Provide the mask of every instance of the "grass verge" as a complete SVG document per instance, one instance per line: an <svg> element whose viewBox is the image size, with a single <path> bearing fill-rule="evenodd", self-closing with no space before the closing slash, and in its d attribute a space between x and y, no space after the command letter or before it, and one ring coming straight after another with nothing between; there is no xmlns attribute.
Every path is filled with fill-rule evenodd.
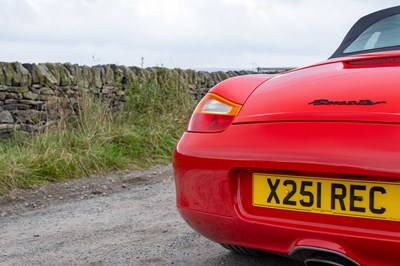
<svg viewBox="0 0 400 266"><path fill-rule="evenodd" d="M128 169L134 167L146 167L159 163L165 163L169 161L175 144L184 130L194 104L186 88L185 84L181 82L177 73L159 68L148 77L137 80L130 85L127 97L128 101L121 112L115 114L111 114L105 102L97 101L90 97L84 97L79 101L80 111L59 125L39 134L33 135L21 132L15 132L14 138L0 142L0 195L14 188L28 188L35 184L45 184L52 181L60 181L72 178L83 177L95 174L104 174L111 171Z"/></svg>

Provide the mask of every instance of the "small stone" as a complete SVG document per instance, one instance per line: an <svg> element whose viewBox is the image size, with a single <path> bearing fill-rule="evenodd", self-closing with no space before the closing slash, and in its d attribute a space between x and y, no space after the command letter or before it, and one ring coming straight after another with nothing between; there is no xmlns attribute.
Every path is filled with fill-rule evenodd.
<svg viewBox="0 0 400 266"><path fill-rule="evenodd" d="M18 102L14 99L7 99L3 102L6 104L12 104Z"/></svg>
<svg viewBox="0 0 400 266"><path fill-rule="evenodd" d="M39 234L35 234L34 236L35 238L39 237Z"/></svg>
<svg viewBox="0 0 400 266"><path fill-rule="evenodd" d="M121 186L122 188L126 188L127 187L126 184L122 184Z"/></svg>
<svg viewBox="0 0 400 266"><path fill-rule="evenodd" d="M25 100L21 100L20 102L24 104L35 105L39 105L44 103L41 101Z"/></svg>
<svg viewBox="0 0 400 266"><path fill-rule="evenodd" d="M11 112L5 111L0 111L0 123L14 123L14 120L11 114L9 113Z"/></svg>
<svg viewBox="0 0 400 266"><path fill-rule="evenodd" d="M40 89L39 93L45 95L54 95L54 91L51 89L47 87L44 87Z"/></svg>
<svg viewBox="0 0 400 266"><path fill-rule="evenodd" d="M1 107L5 110L16 110L17 108L16 104L6 104Z"/></svg>
<svg viewBox="0 0 400 266"><path fill-rule="evenodd" d="M33 84L32 87L36 89L40 89L42 86L43 85L37 84Z"/></svg>
<svg viewBox="0 0 400 266"><path fill-rule="evenodd" d="M18 99L19 97L20 96L16 93L6 93L6 98L4 99Z"/></svg>
<svg viewBox="0 0 400 266"><path fill-rule="evenodd" d="M24 104L15 104L17 110L25 110L29 109L29 106L28 106Z"/></svg>
<svg viewBox="0 0 400 266"><path fill-rule="evenodd" d="M55 84L56 85L59 83L57 79L53 74L48 68L46 65L47 64L40 64L34 67L36 67L36 73L38 77L40 85L48 84L52 84L51 85Z"/></svg>
<svg viewBox="0 0 400 266"><path fill-rule="evenodd" d="M40 96L37 94L29 91L25 93L23 93L23 98L26 99L31 100L35 100Z"/></svg>

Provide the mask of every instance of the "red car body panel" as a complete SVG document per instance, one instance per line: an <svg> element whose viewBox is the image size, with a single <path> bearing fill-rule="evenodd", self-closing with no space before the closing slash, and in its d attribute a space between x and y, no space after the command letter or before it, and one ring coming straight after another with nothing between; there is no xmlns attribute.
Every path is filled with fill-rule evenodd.
<svg viewBox="0 0 400 266"><path fill-rule="evenodd" d="M227 243L285 254L298 246L322 247L342 253L364 265L388 265L399 258L396 251L400 248L400 222L395 222L319 214L303 214L298 212L254 207L251 200L251 174L255 172L272 173L282 170L293 171L303 176L333 177L362 176L371 180L389 180L395 182L400 182L400 155L400 126L391 124L340 122L274 122L243 125L233 125L223 133L209 134L185 133L176 149L174 163L177 194L177 205L183 218L196 230L217 243ZM388 139L397 141L388 143ZM374 253L365 252L372 249Z"/></svg>
<svg viewBox="0 0 400 266"><path fill-rule="evenodd" d="M256 89L263 83L277 75L269 75L265 74L263 75L253 75L241 76L228 79L218 84L209 91L211 92L220 95L233 102L240 104L244 104L247 99L252 92Z"/></svg>
<svg viewBox="0 0 400 266"><path fill-rule="evenodd" d="M236 123L245 122L252 122L292 120L325 120L353 120L364 119L372 114L371 119L379 121L387 121L400 122L400 92L399 67L381 67L377 66L366 68L346 68L345 63L339 61L314 67L296 71L283 75L275 77L261 85L250 97L242 109L239 116L235 121ZM339 107L335 105L322 105L316 106L307 104L316 99L327 99L337 101L345 99L351 100L372 99L376 101L386 101L386 104L366 105L355 106L351 105L343 105ZM351 114L356 115L354 119Z"/></svg>
<svg viewBox="0 0 400 266"><path fill-rule="evenodd" d="M257 206L253 202L253 173L311 178L361 181L392 184L400 184L400 50L355 55L331 59L325 62L299 69L280 75L254 75L229 79L217 85L210 91L242 106L240 112L226 129L219 133L185 132L176 147L174 154L174 167L178 209L184 220L199 233L216 242L283 254L291 254L304 247L321 249L341 254L357 265L398 265L400 242L400 220L359 216L354 213L343 215L334 212L319 213ZM364 199L349 199L359 201Z"/></svg>

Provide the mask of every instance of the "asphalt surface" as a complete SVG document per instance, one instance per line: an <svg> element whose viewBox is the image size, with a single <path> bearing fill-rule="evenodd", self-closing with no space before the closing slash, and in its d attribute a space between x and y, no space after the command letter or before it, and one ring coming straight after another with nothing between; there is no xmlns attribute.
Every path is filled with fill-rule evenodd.
<svg viewBox="0 0 400 266"><path fill-rule="evenodd" d="M27 191L18 191L0 199L0 265L234 265L268 265L275 266L304 265L280 256L268 255L256 258L233 253L199 235L183 222L176 210L174 185L171 166L164 166L145 171L135 171L125 174L116 174L102 178L93 178L52 185L47 188L38 188Z"/></svg>

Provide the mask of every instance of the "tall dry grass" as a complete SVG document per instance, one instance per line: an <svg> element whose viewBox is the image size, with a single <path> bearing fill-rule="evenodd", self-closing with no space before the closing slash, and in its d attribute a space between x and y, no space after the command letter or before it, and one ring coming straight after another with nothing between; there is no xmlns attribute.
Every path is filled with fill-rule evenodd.
<svg viewBox="0 0 400 266"><path fill-rule="evenodd" d="M0 194L4 193L13 188L27 188L34 184L45 184L49 182L81 177L97 174L104 174L111 171L128 169L134 167L146 167L158 163L165 163L169 161L175 144L184 130L194 104L185 86L180 79L178 74L160 68L145 79L139 79L131 83L128 89L127 100L120 112L111 114L106 101L96 100L89 95L84 95L79 101L79 110L55 126L49 128L43 132L33 135L22 132L15 132L12 139L0 141Z"/></svg>

